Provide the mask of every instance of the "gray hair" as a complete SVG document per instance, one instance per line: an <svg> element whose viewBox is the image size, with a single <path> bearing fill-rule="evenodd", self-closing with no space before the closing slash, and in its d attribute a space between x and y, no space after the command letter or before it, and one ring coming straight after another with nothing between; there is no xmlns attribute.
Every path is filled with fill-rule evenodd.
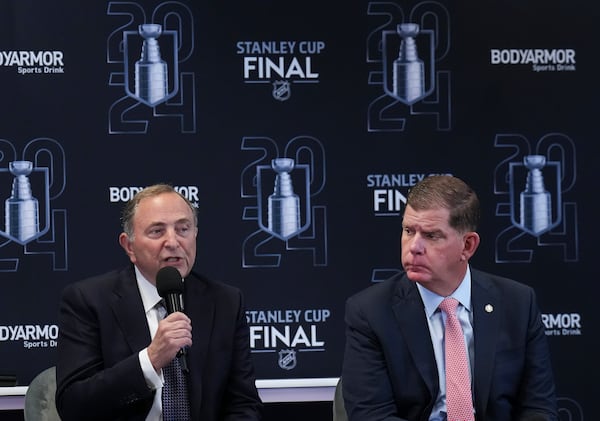
<svg viewBox="0 0 600 421"><path fill-rule="evenodd" d="M167 193L174 193L180 196L190 208L194 217L194 225L198 226L198 214L197 210L189 200L175 189L171 184L159 183L146 187L134 195L132 199L128 201L123 209L121 217L122 230L126 233L130 240L133 240L133 219L136 213L139 203L144 199Z"/></svg>

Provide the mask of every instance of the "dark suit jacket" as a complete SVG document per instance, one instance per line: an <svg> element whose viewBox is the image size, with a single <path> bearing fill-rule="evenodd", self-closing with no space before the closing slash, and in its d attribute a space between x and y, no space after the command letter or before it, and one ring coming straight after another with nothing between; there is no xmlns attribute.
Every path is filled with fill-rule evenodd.
<svg viewBox="0 0 600 421"><path fill-rule="evenodd" d="M138 359L138 352L150 344L151 340L143 306L136 282L134 270L131 266L123 270L111 272L69 285L64 290L60 307L57 371L57 406L63 420L144 420L152 404L154 392L147 387ZM193 345L188 349L189 385L192 419L206 421L259 420L262 407L256 388L253 368L250 357L249 338L241 292L234 287L208 280L192 273L184 282L184 308L192 323Z"/></svg>
<svg viewBox="0 0 600 421"><path fill-rule="evenodd" d="M439 390L437 369L423 303L415 283L411 281L402 273L388 280L370 287L348 299L346 305L347 337L342 373L345 404L351 421L395 421L400 420L427 421ZM517 282L471 269L474 342L474 403L477 421L556 420L557 416L555 389L547 341L533 289ZM484 310L489 303L494 307L492 312Z"/></svg>

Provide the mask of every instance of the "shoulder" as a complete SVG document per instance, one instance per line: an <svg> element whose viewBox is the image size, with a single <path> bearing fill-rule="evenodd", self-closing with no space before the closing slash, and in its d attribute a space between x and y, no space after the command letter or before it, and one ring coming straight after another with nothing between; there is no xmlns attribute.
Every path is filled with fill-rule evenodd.
<svg viewBox="0 0 600 421"><path fill-rule="evenodd" d="M188 316L194 320L199 318L204 320L210 315L215 318L215 322L226 325L230 322L236 324L241 320L245 320L245 304L243 295L240 289L224 282L218 281L197 273L193 272L185 278L184 289L184 300Z"/></svg>
<svg viewBox="0 0 600 421"><path fill-rule="evenodd" d="M491 285L501 288L505 289L528 290L532 289L529 285L514 279L476 269L471 268L471 274L473 283L478 283L484 286Z"/></svg>
<svg viewBox="0 0 600 421"><path fill-rule="evenodd" d="M365 304L370 303L376 304L391 301L396 294L400 294L403 295L409 292L414 288L416 290L414 283L410 282L404 272L400 272L383 281L373 284L357 292L348 298L348 303L361 303Z"/></svg>
<svg viewBox="0 0 600 421"><path fill-rule="evenodd" d="M59 304L61 319L61 327L65 324L68 319L73 320L74 323L82 323L83 320L97 320L101 314L107 314L112 308L111 304L117 296L114 292L119 288L115 287L119 278L119 271L115 270L101 275L96 275L80 280L74 282L64 287L61 293Z"/></svg>
<svg viewBox="0 0 600 421"><path fill-rule="evenodd" d="M129 282L135 285L135 276L133 266L128 266L123 268L112 270L104 273L91 276L74 282L65 286L62 292L63 298L86 297L98 298L111 294L116 290Z"/></svg>
<svg viewBox="0 0 600 421"><path fill-rule="evenodd" d="M485 291L490 294L506 298L510 297L510 300L516 300L512 302L523 300L528 300L535 299L535 290L530 286L517 280L502 276L474 269L471 269L472 279L472 287L474 292L481 291Z"/></svg>
<svg viewBox="0 0 600 421"><path fill-rule="evenodd" d="M188 290L192 293L197 293L208 294L220 299L241 299L242 293L240 289L234 286L218 280L211 279L197 272L192 272L185 279L186 290Z"/></svg>

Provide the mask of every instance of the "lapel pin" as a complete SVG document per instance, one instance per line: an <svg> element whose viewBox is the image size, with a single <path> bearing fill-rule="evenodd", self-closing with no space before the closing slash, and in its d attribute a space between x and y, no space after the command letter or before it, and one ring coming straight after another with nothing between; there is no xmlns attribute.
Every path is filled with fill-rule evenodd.
<svg viewBox="0 0 600 421"><path fill-rule="evenodd" d="M493 312L493 306L490 304L486 304L484 308L487 313L489 313Z"/></svg>

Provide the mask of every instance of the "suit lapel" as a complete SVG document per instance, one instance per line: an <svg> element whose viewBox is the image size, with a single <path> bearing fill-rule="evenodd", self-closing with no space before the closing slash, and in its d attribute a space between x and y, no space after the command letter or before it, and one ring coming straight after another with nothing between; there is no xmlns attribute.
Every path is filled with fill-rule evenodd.
<svg viewBox="0 0 600 421"><path fill-rule="evenodd" d="M197 276L191 275L185 280L184 301L185 313L192 319L193 341L192 350L197 357L202 358L196 361L204 361L210 341L214 324L215 310L215 302L208 296L206 284L200 280Z"/></svg>
<svg viewBox="0 0 600 421"><path fill-rule="evenodd" d="M438 380L437 369L430 336L425 313L423 308L423 304L415 284L404 276L398 283L394 293L393 310L410 353L420 374L423 378L433 397L436 396L438 389Z"/></svg>
<svg viewBox="0 0 600 421"><path fill-rule="evenodd" d="M493 285L489 281L486 276L476 270L472 270L472 298L474 342L474 375L475 407L478 414L485 414L486 404L489 396L492 379L493 365L496 343L495 336L498 331L497 327L504 308L494 291Z"/></svg>
<svg viewBox="0 0 600 421"><path fill-rule="evenodd" d="M142 302L135 278L133 267L119 273L119 281L114 290L114 300L112 304L113 311L118 324L122 330L124 337L132 351L136 352L149 345L151 340L148 326Z"/></svg>
<svg viewBox="0 0 600 421"><path fill-rule="evenodd" d="M202 402L202 374L204 370L204 364L208 360L207 355L209 351L208 347L210 343L214 328L215 306L215 300L210 295L209 290L206 285L198 276L192 274L185 278L184 289L184 311L192 321L192 327L193 345L188 351L188 363L190 370L189 384L190 390L190 396L194 396L191 402L192 418L196 419L200 417L201 406Z"/></svg>

